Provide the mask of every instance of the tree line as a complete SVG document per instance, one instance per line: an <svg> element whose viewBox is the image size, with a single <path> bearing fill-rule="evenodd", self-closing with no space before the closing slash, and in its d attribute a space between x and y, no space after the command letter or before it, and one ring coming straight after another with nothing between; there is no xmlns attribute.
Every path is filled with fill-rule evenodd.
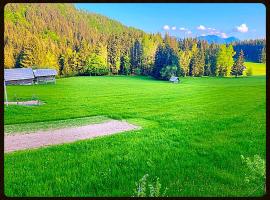
<svg viewBox="0 0 270 200"><path fill-rule="evenodd" d="M257 39L253 40L248 40L240 41L233 43L234 50L239 54L242 49L245 54L245 59L248 61L255 62L266 63L266 40L264 39Z"/></svg>
<svg viewBox="0 0 270 200"><path fill-rule="evenodd" d="M66 4L8 4L5 8L5 26L4 41L5 57L4 62L5 68L23 67L42 68L54 68L63 76L86 75L115 75L119 74L128 75L132 74L143 75L150 75L158 79L168 79L172 76L217 76L242 75L244 68L243 62L245 57L252 53L246 50L250 44L250 40L244 43L240 43L227 45L209 44L205 41L200 41L195 38L178 39L167 34L163 38L160 33L154 34L148 34L140 30L124 26L118 22L110 19L104 16L75 9L74 5ZM260 57L261 59L263 52L264 46L261 50ZM257 43L266 45L262 42L256 41ZM248 53L246 56L245 49Z"/></svg>

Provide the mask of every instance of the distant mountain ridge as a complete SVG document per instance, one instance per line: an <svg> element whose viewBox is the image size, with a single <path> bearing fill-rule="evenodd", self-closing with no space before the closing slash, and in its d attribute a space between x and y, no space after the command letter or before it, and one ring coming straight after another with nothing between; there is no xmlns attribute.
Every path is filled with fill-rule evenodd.
<svg viewBox="0 0 270 200"><path fill-rule="evenodd" d="M234 37L222 38L216 35L207 35L205 36L201 36L197 37L199 41L200 40L204 40L208 42L209 43L225 44L232 43L232 42L236 42L241 41L238 38Z"/></svg>

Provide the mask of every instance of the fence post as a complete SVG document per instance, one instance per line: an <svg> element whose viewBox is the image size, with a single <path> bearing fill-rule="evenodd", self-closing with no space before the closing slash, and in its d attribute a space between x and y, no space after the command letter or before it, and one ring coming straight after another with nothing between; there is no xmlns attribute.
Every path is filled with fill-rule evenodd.
<svg viewBox="0 0 270 200"><path fill-rule="evenodd" d="M8 101L7 97L6 84L4 79L4 90L5 94L6 104L8 107Z"/></svg>

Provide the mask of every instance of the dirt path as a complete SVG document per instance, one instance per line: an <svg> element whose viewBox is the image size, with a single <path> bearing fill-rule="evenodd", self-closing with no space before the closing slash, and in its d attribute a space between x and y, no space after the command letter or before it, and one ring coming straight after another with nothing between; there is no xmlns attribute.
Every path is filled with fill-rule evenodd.
<svg viewBox="0 0 270 200"><path fill-rule="evenodd" d="M54 145L58 144L74 142L75 141L87 139L100 136L108 135L130 130L136 129L140 128L136 126L123 121L112 120L103 123L87 125L79 127L72 127L53 130L42 131L34 132L36 133L25 134L5 135L4 140L4 152L10 152L27 149L38 148L44 146Z"/></svg>
<svg viewBox="0 0 270 200"><path fill-rule="evenodd" d="M4 102L4 104L9 105L23 105L28 106L39 105L43 104L39 101L37 100L33 100L29 101L25 101L11 102Z"/></svg>

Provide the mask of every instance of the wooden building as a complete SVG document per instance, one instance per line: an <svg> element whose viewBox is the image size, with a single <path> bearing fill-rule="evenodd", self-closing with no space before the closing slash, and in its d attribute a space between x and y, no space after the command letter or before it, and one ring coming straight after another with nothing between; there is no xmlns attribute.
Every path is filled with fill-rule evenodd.
<svg viewBox="0 0 270 200"><path fill-rule="evenodd" d="M30 85L34 83L34 77L33 70L30 68L16 68L14 69L4 69L4 80L6 85Z"/></svg>
<svg viewBox="0 0 270 200"><path fill-rule="evenodd" d="M34 80L36 84L39 84L46 83L46 84L51 82L55 83L56 82L55 77L57 75L57 71L53 69L37 69L33 70L33 71L35 79Z"/></svg>
<svg viewBox="0 0 270 200"><path fill-rule="evenodd" d="M169 80L170 82L175 83L179 83L179 78L174 76L172 76Z"/></svg>

